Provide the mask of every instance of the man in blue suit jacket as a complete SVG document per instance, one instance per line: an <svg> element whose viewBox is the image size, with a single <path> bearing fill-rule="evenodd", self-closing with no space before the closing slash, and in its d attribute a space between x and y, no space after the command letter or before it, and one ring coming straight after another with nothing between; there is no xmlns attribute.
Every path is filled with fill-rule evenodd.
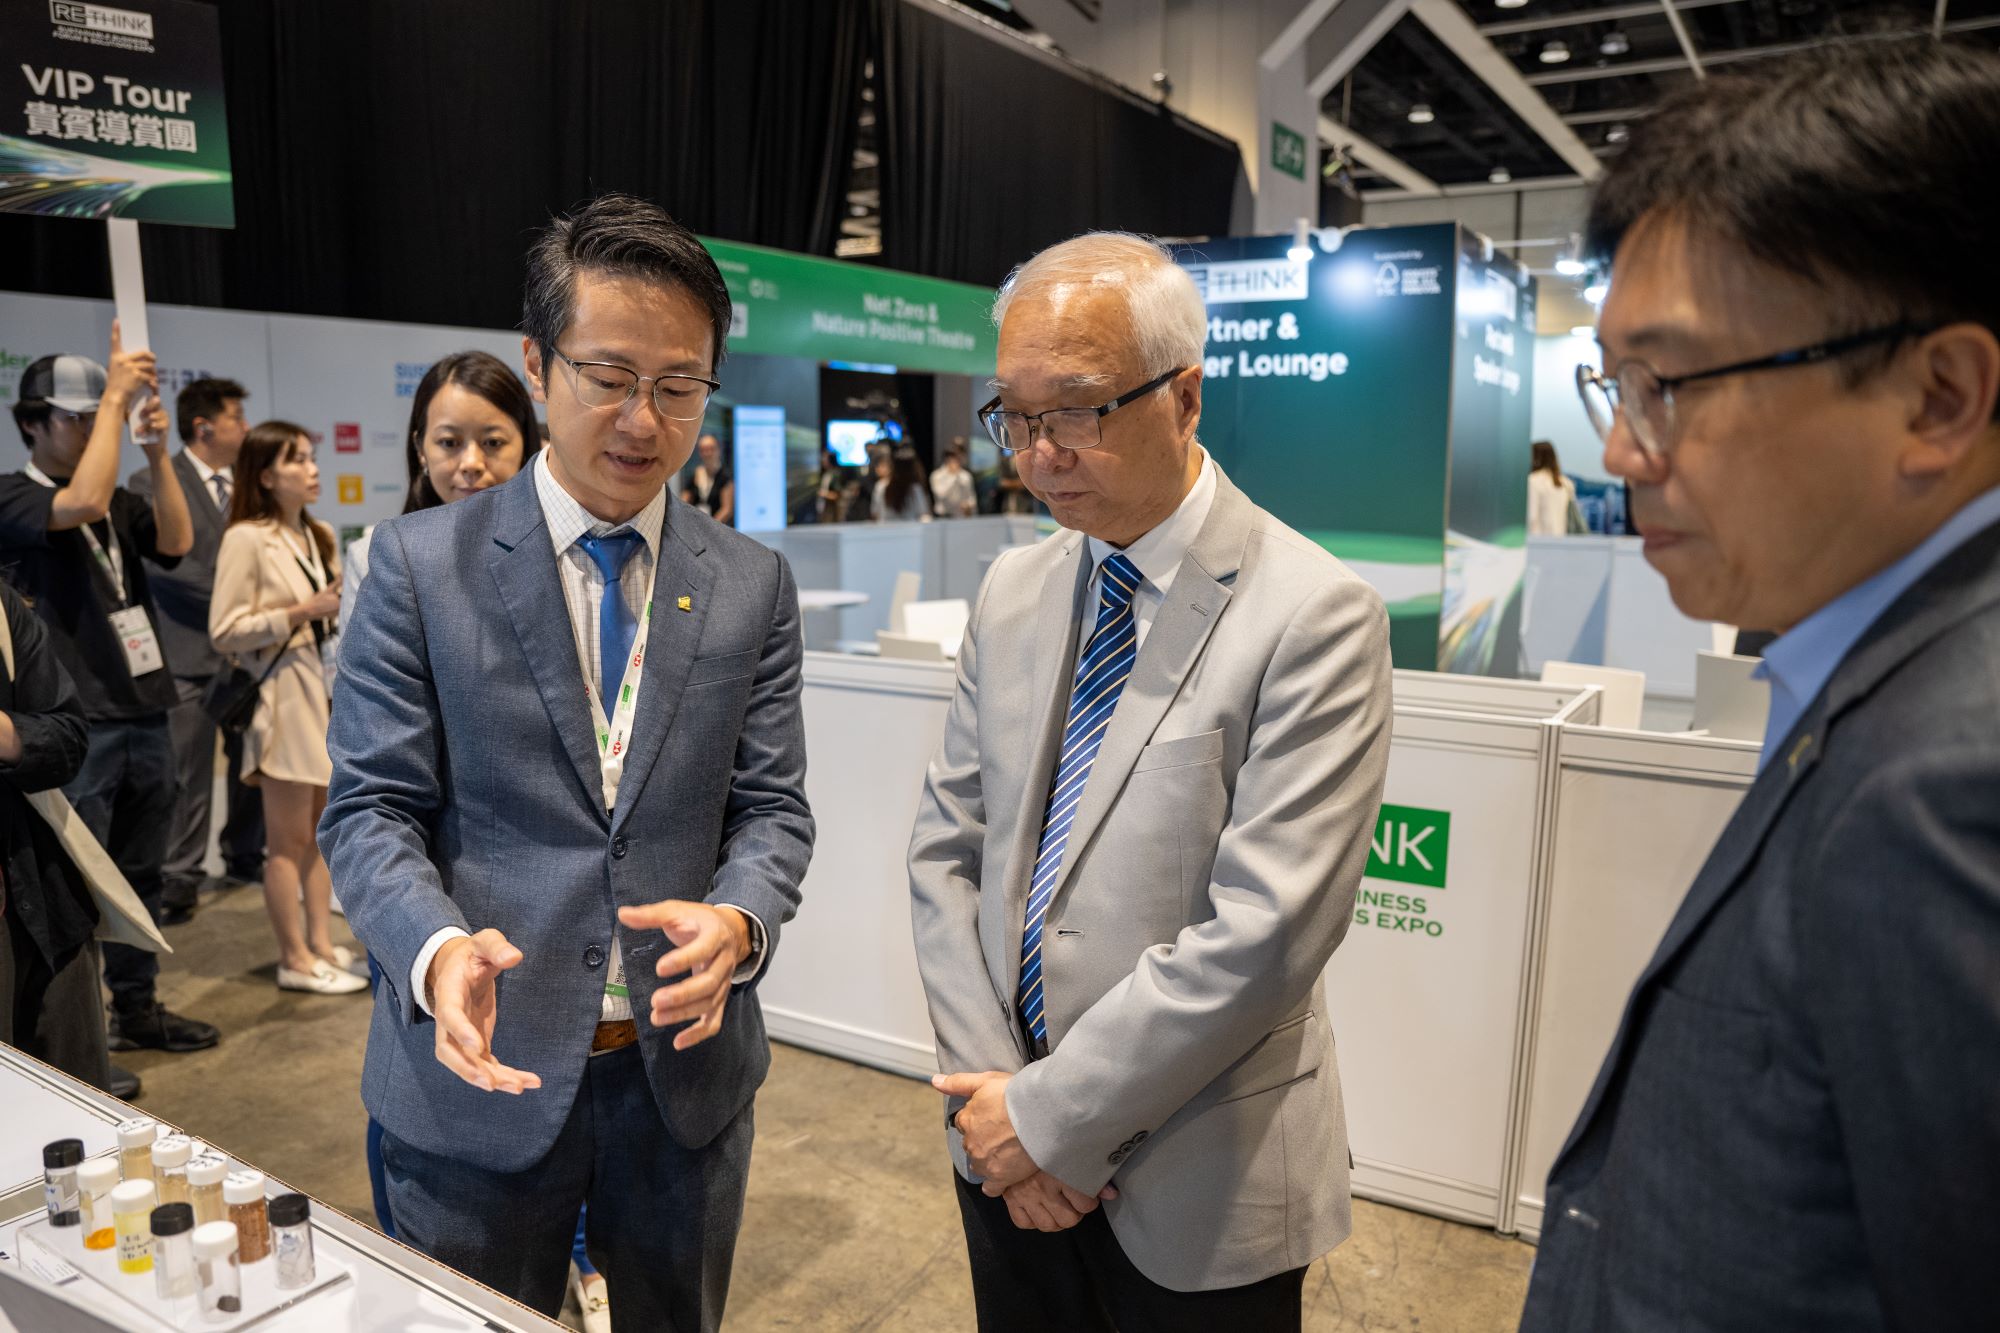
<svg viewBox="0 0 2000 1333"><path fill-rule="evenodd" d="M1591 211L1592 248L1615 257L1599 330L1606 369L1578 375L1655 564L1687 615L1781 631L1764 652L1772 705L1759 774L1641 975L1594 1088L1553 1168L1524 1328L1565 1333L1993 1329L2000 1305L2000 674L2000 266L1991 242L1991 152L2000 131L2000 59L1927 39L1846 44L1693 86L1665 101L1611 165Z"/></svg>
<svg viewBox="0 0 2000 1333"><path fill-rule="evenodd" d="M588 1200L589 1248L615 1288L619 1327L708 1331L720 1325L751 1148L751 1100L769 1065L768 1043L753 987L797 905L814 832L803 791L799 606L785 561L666 493L697 435L730 320L724 280L699 242L656 206L610 195L553 224L530 254L523 353L532 391L547 405L551 447L505 487L380 525L343 654L329 745L335 769L319 837L351 925L382 965L362 1091L381 1126L391 1208L401 1239L552 1316L560 1309L578 1208Z"/></svg>

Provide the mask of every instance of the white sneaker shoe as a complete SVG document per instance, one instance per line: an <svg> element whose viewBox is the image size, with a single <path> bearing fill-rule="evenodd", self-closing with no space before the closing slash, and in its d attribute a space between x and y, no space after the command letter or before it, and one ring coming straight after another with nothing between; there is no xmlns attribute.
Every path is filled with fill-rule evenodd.
<svg viewBox="0 0 2000 1333"><path fill-rule="evenodd" d="M277 985L282 989L329 995L349 994L368 990L368 983L366 979L335 968L324 960L316 959L311 972L300 972L281 965L277 972Z"/></svg>

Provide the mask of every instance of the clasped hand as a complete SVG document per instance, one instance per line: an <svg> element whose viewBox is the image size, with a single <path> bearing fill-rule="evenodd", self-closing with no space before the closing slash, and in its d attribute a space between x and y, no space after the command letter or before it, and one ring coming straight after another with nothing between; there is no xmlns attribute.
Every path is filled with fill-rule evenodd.
<svg viewBox="0 0 2000 1333"><path fill-rule="evenodd" d="M981 1189L990 1197L1003 1198L1016 1227L1055 1233L1075 1226L1101 1202L1117 1198L1117 1189L1109 1184L1096 1196L1077 1191L1037 1166L1015 1133L1005 1102L1005 1090L1012 1076L1004 1072L992 1071L974 1074L958 1073L935 1076L932 1085L948 1096L968 1099L953 1120L962 1137L970 1164L985 1178Z"/></svg>
<svg viewBox="0 0 2000 1333"><path fill-rule="evenodd" d="M658 928L674 947L659 960L654 971L662 978L688 972L686 979L653 992L649 1017L656 1028L688 1023L673 1039L674 1050L685 1050L719 1033L734 973L751 952L748 919L735 909L682 900L668 900L644 906L620 908L620 922L633 929ZM428 981L435 1026L434 1050L437 1060L464 1081L483 1090L516 1094L542 1086L538 1075L502 1064L492 1053L499 975L523 962L523 954L496 929L488 928L474 935L448 940L431 959Z"/></svg>

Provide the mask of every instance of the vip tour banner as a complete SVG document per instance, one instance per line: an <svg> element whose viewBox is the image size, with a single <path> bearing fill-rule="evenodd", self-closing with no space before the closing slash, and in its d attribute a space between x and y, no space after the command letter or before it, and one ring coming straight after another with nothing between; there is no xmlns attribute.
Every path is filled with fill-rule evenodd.
<svg viewBox="0 0 2000 1333"><path fill-rule="evenodd" d="M213 7L184 0L126 0L120 7L75 0L9 0L0 13L0 211L92 220L113 218L213 227L234 227L234 216L217 13Z"/></svg>

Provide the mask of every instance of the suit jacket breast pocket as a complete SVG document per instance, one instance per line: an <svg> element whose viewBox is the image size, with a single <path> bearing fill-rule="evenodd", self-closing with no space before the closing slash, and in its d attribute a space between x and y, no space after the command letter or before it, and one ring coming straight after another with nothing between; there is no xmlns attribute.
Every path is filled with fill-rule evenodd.
<svg viewBox="0 0 2000 1333"><path fill-rule="evenodd" d="M687 688L739 679L753 675L759 658L756 649L696 659L692 665L686 681Z"/></svg>

